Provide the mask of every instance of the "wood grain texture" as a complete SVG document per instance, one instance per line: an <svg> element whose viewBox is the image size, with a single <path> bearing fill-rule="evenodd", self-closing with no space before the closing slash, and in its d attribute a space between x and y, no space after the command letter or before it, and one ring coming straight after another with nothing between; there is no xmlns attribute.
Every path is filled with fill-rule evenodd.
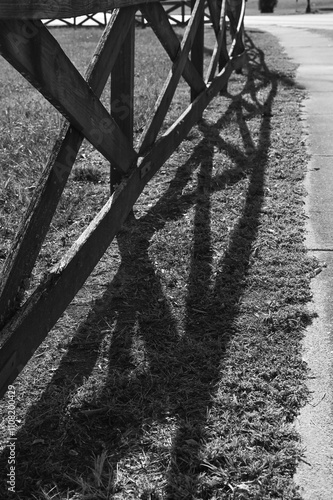
<svg viewBox="0 0 333 500"><path fill-rule="evenodd" d="M213 52L209 66L207 72L206 79L206 83L212 80L215 74L218 64L220 72L229 59L226 44L226 0L222 1L221 9L219 15L219 27L216 36L217 40L213 50ZM210 3L213 4L213 2Z"/></svg>
<svg viewBox="0 0 333 500"><path fill-rule="evenodd" d="M168 111L174 94L188 59L188 55L194 42L198 28L202 22L204 8L205 4L204 0L196 0L191 17L185 31L177 57L170 71L154 108L153 112L149 117L145 128L142 135L142 141L140 147L139 155L142 156L147 149L153 144L159 132L164 119Z"/></svg>
<svg viewBox="0 0 333 500"><path fill-rule="evenodd" d="M208 5L210 16L210 17L212 24L216 37L218 36L219 31L220 27L219 22L220 16L221 4L218 4L216 0L208 0Z"/></svg>
<svg viewBox="0 0 333 500"><path fill-rule="evenodd" d="M111 197L101 211L61 261L50 273L45 281L36 290L23 306L17 316L16 315L2 332L3 346L0 351L0 398L4 393L5 389L17 376L63 312L86 280L121 226L135 201L135 194L138 189L138 183L132 175L132 182L125 192L121 191L117 196ZM136 178L139 178L139 171L136 169ZM15 353L14 361L10 361ZM135 189L131 191L133 184Z"/></svg>
<svg viewBox="0 0 333 500"><path fill-rule="evenodd" d="M64 52L56 40L40 21L0 21L0 52L12 65L16 69L56 107L89 141L99 151L121 171L125 173L136 158L136 154L125 136L92 90Z"/></svg>
<svg viewBox="0 0 333 500"><path fill-rule="evenodd" d="M181 115L175 122L155 143L151 149L142 160L140 164L141 176L146 179L150 179L161 165L166 161L185 138L195 124L201 117L204 110L212 99L221 91L227 83L230 76L234 68L231 61L230 61L209 85Z"/></svg>
<svg viewBox="0 0 333 500"><path fill-rule="evenodd" d="M204 16L202 15L199 22L193 42L191 50L191 61L194 66L201 77L203 77L203 72L204 50ZM191 88L191 101L194 101L198 94L198 93L195 89ZM196 3L195 0L191 0L191 6L192 12L194 12Z"/></svg>
<svg viewBox="0 0 333 500"><path fill-rule="evenodd" d="M140 6L140 8L145 17L151 25L153 30L163 46L172 61L175 61L180 50L181 49L180 42L170 23L166 10L158 2L153 4L144 4ZM202 78L197 71L192 62L188 59L185 65L182 75L191 88L193 88L198 94L205 88L205 84Z"/></svg>
<svg viewBox="0 0 333 500"><path fill-rule="evenodd" d="M55 19L73 17L107 11L119 8L141 4L143 0L0 0L0 19ZM146 4L157 0L145 0Z"/></svg>
<svg viewBox="0 0 333 500"><path fill-rule="evenodd" d="M134 104L134 86L135 34L135 13L133 9L132 12L128 13L127 20L130 26L126 37L124 40L112 70L111 75L111 100L110 105L111 111L111 115L114 120L133 148ZM110 169L110 185L112 194L116 185L120 183L122 175L120 171L111 164Z"/></svg>
<svg viewBox="0 0 333 500"><path fill-rule="evenodd" d="M235 6L227 4L227 14L229 18L230 22L230 31L233 39L229 53L229 58L239 57L239 49L240 45L244 50L244 43L242 39L244 30L244 19L246 7L246 0L242 0L240 7L239 5Z"/></svg>
<svg viewBox="0 0 333 500"><path fill-rule="evenodd" d="M10 252L5 262L0 282L0 329L16 308L20 306L21 291L24 292L24 283L29 278L64 188L78 152L84 137L79 131L67 124L64 124L41 177L15 239ZM108 26L105 30L96 49L92 60L87 69L86 78L90 87L94 90L97 96L101 95L131 23L130 15L134 15L135 8L131 7L125 9L115 10L112 15Z"/></svg>

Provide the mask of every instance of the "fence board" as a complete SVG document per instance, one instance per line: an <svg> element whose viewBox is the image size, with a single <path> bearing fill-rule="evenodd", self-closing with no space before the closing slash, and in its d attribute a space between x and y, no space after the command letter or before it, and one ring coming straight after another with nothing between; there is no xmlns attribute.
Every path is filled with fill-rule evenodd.
<svg viewBox="0 0 333 500"><path fill-rule="evenodd" d="M172 28L167 14L161 4L156 3L148 5L144 4L140 6L140 8L145 17L151 25L152 28L158 38L172 61L175 61L181 48L179 39ZM205 87L205 84L202 78L198 73L189 58L186 62L183 72L183 76L186 82L199 94Z"/></svg>
<svg viewBox="0 0 333 500"><path fill-rule="evenodd" d="M126 172L137 156L127 139L81 75L63 51L58 43L41 22L7 21L0 21L0 53L56 107L94 146L122 172ZM36 54L38 54L38 64L36 64Z"/></svg>
<svg viewBox="0 0 333 500"><path fill-rule="evenodd" d="M195 124L201 117L204 110L209 103L226 84L234 68L231 60L208 86L185 111L154 145L142 161L140 165L141 177L148 177L148 181L156 171L156 169L166 161L187 135Z"/></svg>
<svg viewBox="0 0 333 500"><path fill-rule="evenodd" d="M135 11L133 10L128 19L130 26L129 31L122 45L111 74L111 115L133 148L133 118L134 96L134 56L135 34L135 28L134 19ZM111 180L110 181L111 193L113 192L116 185L120 183L121 177L119 170L111 164L110 169Z"/></svg>
<svg viewBox="0 0 333 500"><path fill-rule="evenodd" d="M203 77L203 72L204 50L204 16L202 16L199 21L197 28L195 37L193 41L191 52L191 61L201 77ZM194 101L198 94L192 87L191 90L191 101ZM192 16L195 9L195 0L191 0Z"/></svg>
<svg viewBox="0 0 333 500"><path fill-rule="evenodd" d="M84 137L80 132L67 124L65 124L54 147L39 183L15 240L10 253L4 264L2 279L0 285L0 329L5 321L20 304L21 291L24 291L24 282L30 275L45 237L79 149ZM102 93L123 41L131 24L130 15L134 16L135 8L131 7L114 11L109 24L102 37L97 47L93 58L87 70L86 77L88 83L99 97Z"/></svg>
<svg viewBox="0 0 333 500"><path fill-rule="evenodd" d="M143 0L54 0L50 1L40 0L0 0L0 19L56 19L76 17L83 15L92 14L113 10L114 9L141 4ZM157 0L144 0L149 3Z"/></svg>
<svg viewBox="0 0 333 500"><path fill-rule="evenodd" d="M202 20L202 15L204 8L205 0L196 0L195 6L189 23L185 31L183 39L181 43L181 49L164 85L153 112L150 117L142 135L143 139L140 148L139 154L142 155L145 150L152 145L157 136L170 105L173 96L187 61L189 52L193 44L199 26Z"/></svg>
<svg viewBox="0 0 333 500"><path fill-rule="evenodd" d="M208 7L209 9L211 22L216 36L217 38L220 28L219 18L220 19L221 4L218 8L217 2L213 0L208 0Z"/></svg>
<svg viewBox="0 0 333 500"><path fill-rule="evenodd" d="M208 82L212 80L215 74L218 63L219 65L220 72L229 59L229 56L226 47L226 23L225 19L226 5L226 0L223 0L220 13L219 29L217 33L217 38L216 43L214 47L212 57L207 71L206 82Z"/></svg>
<svg viewBox="0 0 333 500"><path fill-rule="evenodd" d="M125 193L121 191L110 199L99 214L75 243L68 253L50 273L44 283L38 287L33 294L22 307L20 311L2 332L4 343L1 348L0 375L0 398L4 393L5 389L17 376L73 298L98 262L128 214L136 198L128 188ZM138 189L136 180L132 177L130 187ZM136 178L139 178L139 171L135 170Z"/></svg>

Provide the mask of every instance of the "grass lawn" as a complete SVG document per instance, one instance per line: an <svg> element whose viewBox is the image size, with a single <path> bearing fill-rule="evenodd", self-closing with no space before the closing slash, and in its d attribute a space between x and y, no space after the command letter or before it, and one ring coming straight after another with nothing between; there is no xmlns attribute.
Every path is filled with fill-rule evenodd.
<svg viewBox="0 0 333 500"><path fill-rule="evenodd" d="M141 195L131 216L94 272L15 383L17 424L16 459L16 495L9 493L4 479L8 468L7 397L1 403L1 499L38 500L138 499L147 500L270 499L301 500L292 478L303 451L292 423L307 398L306 386L307 368L302 359L301 342L304 329L312 318L306 306L311 298L309 282L319 268L304 250L304 195L303 180L307 159L300 115L303 93L294 84L295 69L272 36L250 29L247 34L248 63L242 75L232 75L227 92L213 100L199 123ZM0 60L0 260L6 256L19 221L33 191L61 122L59 115L4 62ZM84 143L31 280L32 287L75 239L108 197L108 164ZM168 70L167 57L149 29L137 30L135 141L139 135ZM57 30L53 31L82 71L101 33L100 29ZM165 127L188 105L189 93L182 82L166 120ZM206 28L206 66L213 44L211 28ZM103 97L105 104L110 100L107 91Z"/></svg>

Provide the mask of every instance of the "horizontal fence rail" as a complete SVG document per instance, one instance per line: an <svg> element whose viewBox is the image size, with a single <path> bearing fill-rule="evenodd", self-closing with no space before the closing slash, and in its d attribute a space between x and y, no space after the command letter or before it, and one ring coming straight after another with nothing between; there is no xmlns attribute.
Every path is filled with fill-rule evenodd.
<svg viewBox="0 0 333 500"><path fill-rule="evenodd" d="M29 20L34 19L60 19L71 18L93 14L101 12L107 12L116 9L141 4L143 0L54 0L50 1L40 0L0 0L0 19L25 19ZM153 3L157 0L145 0L145 3Z"/></svg>
<svg viewBox="0 0 333 500"><path fill-rule="evenodd" d="M191 3L191 15L181 40L177 37L166 11L160 2L150 1L141 4L135 1L70 1L58 2L58 12L54 8L56 2L30 1L0 2L0 54L16 69L52 104L62 113L66 120L58 137L4 265L0 285L0 396L4 394L8 385L12 383L83 285L118 232L147 183L174 152L196 123L211 100L225 87L232 72L243 64L244 54L242 38L245 3L209 0L208 5L216 40L207 73L203 75L204 25L205 0L196 0ZM98 214L59 262L48 273L27 300L23 301L25 286L32 272L84 137L111 163L111 195ZM135 20L138 10L152 29L170 58L170 70L144 129L137 147L133 147L134 58ZM85 75L81 75L40 18L91 14L115 6ZM182 76L189 86L189 105L167 130L162 133L162 125ZM110 112L101 104L100 97L111 73L111 95ZM111 104L125 95L128 111L124 117L123 109ZM229 19L232 42L228 50L226 42L226 15Z"/></svg>
<svg viewBox="0 0 333 500"><path fill-rule="evenodd" d="M111 12L101 12L103 13L92 14L88 14L88 15L70 18L47 19L43 20L43 24L50 27L61 26L75 27L94 26L105 27L108 23L111 16Z"/></svg>
<svg viewBox="0 0 333 500"><path fill-rule="evenodd" d="M51 27L59 26L80 27L88 27L95 26L105 27L109 21L112 12L100 12L95 14L89 14L84 16L61 19L47 19L43 20L44 25ZM191 16L191 2L188 0L169 0L161 2L168 16L169 20L172 25L185 26L188 22ZM140 11L137 11L135 18L136 24L137 26L146 27L148 22ZM207 2L206 1L204 15L204 23L211 24L212 22Z"/></svg>

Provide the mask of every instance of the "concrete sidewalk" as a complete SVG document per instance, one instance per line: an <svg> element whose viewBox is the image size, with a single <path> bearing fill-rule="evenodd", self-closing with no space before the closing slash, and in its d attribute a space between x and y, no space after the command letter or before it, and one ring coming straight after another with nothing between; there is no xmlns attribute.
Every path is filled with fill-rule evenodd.
<svg viewBox="0 0 333 500"><path fill-rule="evenodd" d="M287 55L299 64L296 81L308 91L308 99L304 100L303 115L306 140L311 157L306 178L306 187L308 194L306 201L306 209L308 217L308 231L306 245L310 253L315 255L324 266L322 271L313 281L313 307L318 316L307 330L304 342L304 357L311 371L308 385L312 394L312 401L303 410L296 424L301 435L306 451L305 460L298 469L295 479L300 486L304 500L333 500L333 494L333 40L305 30L269 24L257 26L275 35L285 50ZM250 26L256 25L251 21Z"/></svg>
<svg viewBox="0 0 333 500"><path fill-rule="evenodd" d="M285 15L271 14L257 15L253 16L247 15L245 17L245 27L249 26L249 27L253 26L257 28L266 29L270 29L270 26L287 27L306 29L332 29L333 17L333 12L326 14L309 14L311 15L299 14Z"/></svg>

